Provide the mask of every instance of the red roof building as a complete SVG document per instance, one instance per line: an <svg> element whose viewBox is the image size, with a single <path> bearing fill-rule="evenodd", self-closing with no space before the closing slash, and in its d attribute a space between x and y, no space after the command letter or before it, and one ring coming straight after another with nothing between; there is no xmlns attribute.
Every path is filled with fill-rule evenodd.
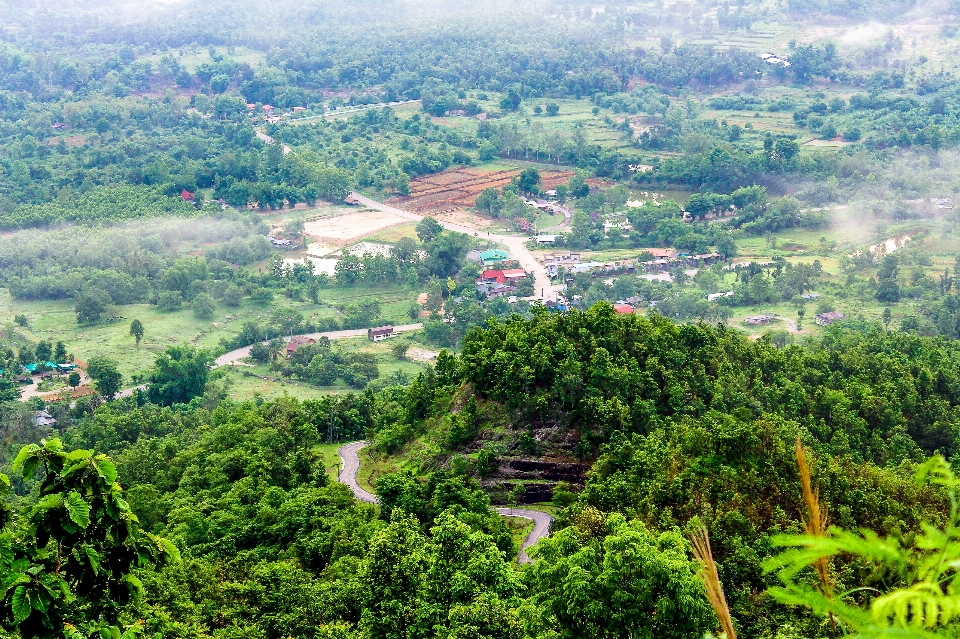
<svg viewBox="0 0 960 639"><path fill-rule="evenodd" d="M195 194L188 191L185 189L181 192L180 196L183 201L193 202L195 199Z"/></svg>
<svg viewBox="0 0 960 639"><path fill-rule="evenodd" d="M287 358L290 358L301 345L311 345L316 343L315 339L300 336L296 336L291 339L286 348Z"/></svg>
<svg viewBox="0 0 960 639"><path fill-rule="evenodd" d="M654 258L662 258L671 259L677 257L678 254L673 249L665 248L646 248L642 249L639 249L643 252L647 252L651 254Z"/></svg>
<svg viewBox="0 0 960 639"><path fill-rule="evenodd" d="M507 280L505 276L503 271L499 270L485 270L481 275L481 280L488 282L506 283Z"/></svg>
<svg viewBox="0 0 960 639"><path fill-rule="evenodd" d="M617 304L613 306L617 314L632 314L634 311L633 307L628 304Z"/></svg>

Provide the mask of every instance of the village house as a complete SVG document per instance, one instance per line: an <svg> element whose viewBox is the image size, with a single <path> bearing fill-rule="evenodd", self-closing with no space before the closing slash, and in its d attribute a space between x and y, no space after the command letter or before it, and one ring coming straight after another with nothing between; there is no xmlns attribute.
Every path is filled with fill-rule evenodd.
<svg viewBox="0 0 960 639"><path fill-rule="evenodd" d="M667 248L640 248L641 253L645 252L651 254L656 259L675 259L678 255L673 249Z"/></svg>
<svg viewBox="0 0 960 639"><path fill-rule="evenodd" d="M375 342L387 339L394 335L394 327L390 325L373 328L368 328L368 339Z"/></svg>
<svg viewBox="0 0 960 639"><path fill-rule="evenodd" d="M734 297L734 291L729 291L725 292L720 293L720 292L707 295L707 301L713 301L726 297Z"/></svg>
<svg viewBox="0 0 960 639"><path fill-rule="evenodd" d="M478 282L476 285L478 292L486 298L491 299L498 297L511 296L516 293L517 287L509 284L496 282Z"/></svg>
<svg viewBox="0 0 960 639"><path fill-rule="evenodd" d="M777 315L772 313L765 313L762 314L745 318L744 323L748 325L764 325L769 323L777 318Z"/></svg>
<svg viewBox="0 0 960 639"><path fill-rule="evenodd" d="M493 249L491 250L484 251L479 254L480 260L484 266L492 266L509 259L509 254L501 250Z"/></svg>
<svg viewBox="0 0 960 639"><path fill-rule="evenodd" d="M845 319L845 315L841 312L837 311L831 311L825 313L817 314L814 319L819 326L826 326L838 321Z"/></svg>
<svg viewBox="0 0 960 639"><path fill-rule="evenodd" d="M615 304L614 307L615 312L619 314L631 314L635 311L632 306L624 303L625 304Z"/></svg>
<svg viewBox="0 0 960 639"><path fill-rule="evenodd" d="M284 239L271 236L267 236L267 238L271 243L275 247L280 248L289 247L294 243L290 240Z"/></svg>
<svg viewBox="0 0 960 639"><path fill-rule="evenodd" d="M45 410L41 410L35 413L34 420L35 425L39 427L51 428L57 424L56 420L50 413Z"/></svg>
<svg viewBox="0 0 960 639"><path fill-rule="evenodd" d="M506 269L502 271L502 275L508 283L514 283L527 277L527 273L522 269Z"/></svg>
<svg viewBox="0 0 960 639"><path fill-rule="evenodd" d="M316 343L315 339L299 336L297 336L292 338L286 347L286 356L288 360L296 351L301 345L312 345Z"/></svg>
<svg viewBox="0 0 960 639"><path fill-rule="evenodd" d="M527 276L526 272L521 269L510 269L506 270L485 270L476 281L476 286L479 293L487 298L492 298L512 295L517 290L515 284L520 280Z"/></svg>
<svg viewBox="0 0 960 639"><path fill-rule="evenodd" d="M506 283L506 279L502 270L484 270L481 274L477 281L479 283Z"/></svg>
<svg viewBox="0 0 960 639"><path fill-rule="evenodd" d="M787 60L785 59L770 53L762 53L759 57L766 63L772 65L779 65L784 67L788 67L792 64Z"/></svg>

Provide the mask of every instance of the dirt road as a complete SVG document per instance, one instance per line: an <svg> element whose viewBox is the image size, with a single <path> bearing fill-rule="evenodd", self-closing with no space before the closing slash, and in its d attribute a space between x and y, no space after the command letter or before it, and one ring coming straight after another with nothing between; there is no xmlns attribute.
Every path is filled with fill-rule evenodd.
<svg viewBox="0 0 960 639"><path fill-rule="evenodd" d="M489 233L465 226L437 220L444 229L486 239L506 246L511 254L520 264L523 269L535 276L535 295L544 301L556 300L556 291L545 268L534 257L526 245L527 237L519 236L508 236ZM352 194L358 201L372 209L390 213L409 220L418 222L424 218L423 216L376 201L357 193Z"/></svg>
<svg viewBox="0 0 960 639"><path fill-rule="evenodd" d="M359 441L342 446L338 451L341 461L341 470L338 476L338 482L348 485L357 499L369 503L378 503L377 496L361 488L357 482L357 475L360 467L359 452L370 443L366 441ZM523 518L534 521L534 528L527 536L522 543L518 559L519 563L528 563L532 561L525 551L541 539L550 535L550 526L554 519L551 515L541 511L519 508L496 508L495 511L502 516Z"/></svg>

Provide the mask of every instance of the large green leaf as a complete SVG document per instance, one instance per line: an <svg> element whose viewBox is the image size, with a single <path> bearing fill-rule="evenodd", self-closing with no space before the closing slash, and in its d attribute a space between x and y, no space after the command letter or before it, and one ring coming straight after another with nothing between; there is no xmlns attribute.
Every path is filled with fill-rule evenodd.
<svg viewBox="0 0 960 639"><path fill-rule="evenodd" d="M31 580L30 577L22 572L25 564L21 561L19 566L11 567L9 574L3 576L2 580L0 580L0 599L4 598L9 590L21 584L29 584Z"/></svg>
<svg viewBox="0 0 960 639"><path fill-rule="evenodd" d="M22 473L25 479L31 479L39 461L38 453L42 450L35 444L29 444L21 449L13 463L14 472L22 469Z"/></svg>
<svg viewBox="0 0 960 639"><path fill-rule="evenodd" d="M116 467L112 461L104 455L98 455L94 460L94 465L102 478L109 484L113 484L117 478L117 474Z"/></svg>
<svg viewBox="0 0 960 639"><path fill-rule="evenodd" d="M70 462L74 462L82 460L89 459L91 455L90 451L82 449L77 449L64 455L64 459Z"/></svg>
<svg viewBox="0 0 960 639"><path fill-rule="evenodd" d="M32 611L32 606L30 600L29 592L25 585L20 585L15 589L12 599L12 611L16 622L19 623L27 619L30 615Z"/></svg>
<svg viewBox="0 0 960 639"><path fill-rule="evenodd" d="M100 629L99 634L102 639L120 639L121 635L119 628L114 626L111 626Z"/></svg>
<svg viewBox="0 0 960 639"><path fill-rule="evenodd" d="M64 503L71 520L80 527L85 529L90 523L90 510L89 505L85 502L80 494L75 491L73 491L67 495Z"/></svg>
<svg viewBox="0 0 960 639"><path fill-rule="evenodd" d="M63 504L63 497L59 494L51 494L43 497L37 502L36 508L42 510L47 510L61 507Z"/></svg>
<svg viewBox="0 0 960 639"><path fill-rule="evenodd" d="M0 567L6 568L13 562L14 558L11 535L8 531L0 535Z"/></svg>
<svg viewBox="0 0 960 639"><path fill-rule="evenodd" d="M91 546L84 546L83 551L88 560L91 567L95 575L99 573L100 567L100 555Z"/></svg>
<svg viewBox="0 0 960 639"><path fill-rule="evenodd" d="M142 591L143 587L142 581L132 573L125 576L124 579L132 596L138 597Z"/></svg>
<svg viewBox="0 0 960 639"><path fill-rule="evenodd" d="M50 440L42 440L43 448L46 451L57 453L63 453L63 446L62 441L58 438L54 438Z"/></svg>
<svg viewBox="0 0 960 639"><path fill-rule="evenodd" d="M181 556L177 547L172 541L162 537L155 537L158 547L163 554L164 558L167 562L176 562L180 560Z"/></svg>

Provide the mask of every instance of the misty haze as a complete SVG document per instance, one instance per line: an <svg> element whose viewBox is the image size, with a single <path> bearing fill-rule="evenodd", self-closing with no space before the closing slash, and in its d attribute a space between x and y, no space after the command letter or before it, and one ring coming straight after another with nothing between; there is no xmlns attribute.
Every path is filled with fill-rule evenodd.
<svg viewBox="0 0 960 639"><path fill-rule="evenodd" d="M493 0L461 3L421 0L0 0L0 639L960 639L960 287L960 0Z"/></svg>

